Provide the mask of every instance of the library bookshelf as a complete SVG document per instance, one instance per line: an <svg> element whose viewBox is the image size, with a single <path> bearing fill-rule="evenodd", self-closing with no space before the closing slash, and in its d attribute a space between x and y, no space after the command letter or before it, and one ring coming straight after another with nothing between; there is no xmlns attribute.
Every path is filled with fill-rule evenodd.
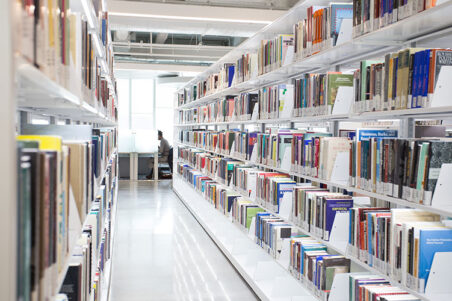
<svg viewBox="0 0 452 301"><path fill-rule="evenodd" d="M107 94L101 95L100 88L97 96L94 90L88 91L82 84L82 78L72 74L78 74L73 66L68 63L52 76L46 70L45 64L38 67L26 54L35 46L29 30L33 31L33 26L23 13L20 3L12 1L3 1L0 5L1 27L0 31L4 39L0 50L2 70L0 72L0 83L3 95L2 107L0 114L3 146L0 152L0 165L3 172L0 183L3 197L0 222L4 231L1 238L5 245L1 249L0 300L17 300L18 272L17 266L18 254L18 210L17 205L18 191L17 148L16 135L21 135L23 127L32 127L32 117L41 117L49 120L50 125L75 128L79 125L83 127L115 129L117 125L114 107L117 102L115 82L113 75L112 47L109 29L102 27L100 18L107 8L105 1L101 1L102 8L97 12L92 0L79 0L72 3L70 8L72 15L87 21L86 33L90 35L92 45L92 62L99 78L105 81L102 89ZM110 170L118 170L116 145L108 149L108 157L103 159L98 176L92 178L93 197L97 197L101 192L107 180L111 189L111 214L102 216L100 232L109 231L114 236L114 230L118 183L117 175L110 177ZM70 257L88 219L82 220L77 216L69 215L68 234L69 249L58 274L51 284L52 288L49 294L53 298L58 295L70 264ZM107 300L111 275L111 259L108 259L99 281L103 290L99 294L103 300ZM69 211L77 212L72 190L69 199ZM80 45L82 36L77 34L71 42ZM101 258L100 248L92 258ZM75 140L79 134L76 129L72 134ZM64 26L74 25L68 19ZM28 37L29 41L21 40L23 36ZM46 135L59 135L51 131ZM62 79L61 74L68 76ZM109 248L112 249L112 239ZM93 293L90 298L94 299Z"/></svg>
<svg viewBox="0 0 452 301"><path fill-rule="evenodd" d="M452 118L452 108L449 104L429 107L383 111L361 110L351 101L336 114L309 116L300 116L293 114L293 103L289 103L290 108L275 118L260 118L257 111L246 118L231 116L223 119L201 120L198 115L198 122L180 120L180 112L196 109L214 103L228 96L232 97L247 92L255 92L265 87L282 83L291 83L303 74L333 71L347 71L358 68L361 60L378 58L408 47L452 47L445 39L450 39L452 32L452 19L445 17L452 13L452 1L438 1L436 6L370 32L349 39L341 44L320 51L308 57L294 58L282 66L260 75L255 74L243 82L233 80L229 87L213 89L193 99L192 88L200 82L219 72L226 63L234 65L242 55L258 51L262 40L272 39L280 34L291 34L295 23L306 17L306 9L313 5L329 5L329 1L306 0L300 2L283 16L257 33L230 52L180 89L176 97L175 122L175 133L200 129L217 131L234 129L265 132L266 128L304 128L323 127L337 137L341 123L370 124L395 120L400 138L414 138L415 120ZM291 274L286 259L274 259L257 245L252 243L255 239L252 229L248 232L234 222L218 212L192 184L187 183L181 175L175 175L173 185L174 190L262 300L326 300L324 295L307 282L297 281L298 285L293 284L292 279L285 282L281 279ZM450 300L452 293L443 281L452 275L446 271L450 266L446 264L452 253L436 253L433 266L435 278L430 279L425 292L421 293L396 281L379 269L364 262L347 245L348 235L337 234L337 238L326 241L293 221L290 212L279 213L267 208L233 185L224 182L216 176L198 169L189 162L175 156L174 167L179 162L187 165L250 202L290 224L300 232L320 241L336 254L340 254L351 260L351 272L356 273L369 273L377 275L422 300ZM194 144L177 140L174 145L195 149L215 156L237 160L260 170L284 173L295 179L325 185L334 189L344 190L354 195L384 201L396 208L413 208L437 214L444 218L452 218L452 206L446 202L446 192L429 206L352 185L347 181L327 180L296 171L287 163L283 169L280 164L274 165L264 164L232 152L225 152L206 147L200 143ZM342 288L347 285L347 275L336 274L329 297L330 301L348 300L348 293ZM348 221L341 224L335 222L336 233L348 233ZM279 268L263 268L271 260ZM257 275L256 270L260 268L264 276L265 280ZM274 288L279 286L286 289L284 294ZM291 202L291 197L285 198L281 202ZM447 93L452 92L452 87L444 88ZM188 96L180 101L180 95ZM443 167L445 175L448 167ZM291 160L283 157L282 161Z"/></svg>

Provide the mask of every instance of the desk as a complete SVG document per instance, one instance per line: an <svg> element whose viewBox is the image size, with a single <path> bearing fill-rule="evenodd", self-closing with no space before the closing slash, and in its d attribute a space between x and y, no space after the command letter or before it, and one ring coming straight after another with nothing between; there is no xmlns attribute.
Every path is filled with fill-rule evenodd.
<svg viewBox="0 0 452 301"><path fill-rule="evenodd" d="M151 153L139 153L135 152L125 153L120 153L124 156L129 156L129 176L130 180L138 180L139 168L139 163L138 165L139 158L156 158L154 161L154 165L153 169L154 177L155 180L158 180L158 151Z"/></svg>

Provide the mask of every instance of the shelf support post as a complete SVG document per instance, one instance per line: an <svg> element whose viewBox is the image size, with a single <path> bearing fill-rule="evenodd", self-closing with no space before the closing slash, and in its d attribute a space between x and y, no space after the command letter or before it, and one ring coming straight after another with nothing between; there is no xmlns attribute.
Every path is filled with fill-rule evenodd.
<svg viewBox="0 0 452 301"><path fill-rule="evenodd" d="M400 122L400 132L399 134L400 138L413 138L415 135L415 123L414 118L410 117L411 118L401 119Z"/></svg>

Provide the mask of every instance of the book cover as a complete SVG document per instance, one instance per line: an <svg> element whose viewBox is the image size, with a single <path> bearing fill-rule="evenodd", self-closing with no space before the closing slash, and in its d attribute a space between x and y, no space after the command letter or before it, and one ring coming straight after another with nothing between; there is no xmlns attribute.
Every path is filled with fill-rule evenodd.
<svg viewBox="0 0 452 301"><path fill-rule="evenodd" d="M428 280L429 275L434 256L436 252L452 252L452 229L420 229L419 237L419 272L420 288L423 292Z"/></svg>
<svg viewBox="0 0 452 301"><path fill-rule="evenodd" d="M323 212L324 214L324 238L325 240L329 240L329 236L330 236L335 217L337 212L348 212L353 206L353 199L330 199L326 196L324 199L324 206L325 208Z"/></svg>
<svg viewBox="0 0 452 301"><path fill-rule="evenodd" d="M447 163L452 163L452 142L436 141L430 141L430 151L428 163L427 186L427 191L434 192L436 184L438 179L442 164Z"/></svg>
<svg viewBox="0 0 452 301"><path fill-rule="evenodd" d="M352 19L353 17L353 4L336 4L334 3L330 5L331 15L330 20L330 29L331 37L333 40L333 44L331 45L336 45L337 39L341 30L342 23L344 19Z"/></svg>

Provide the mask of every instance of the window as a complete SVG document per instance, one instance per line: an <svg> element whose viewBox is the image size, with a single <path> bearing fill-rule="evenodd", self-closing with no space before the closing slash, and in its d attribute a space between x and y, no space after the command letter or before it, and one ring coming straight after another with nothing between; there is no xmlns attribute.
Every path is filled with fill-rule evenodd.
<svg viewBox="0 0 452 301"><path fill-rule="evenodd" d="M118 102L118 125L119 129L127 130L130 129L130 95L129 86L130 82L129 79L117 79Z"/></svg>
<svg viewBox="0 0 452 301"><path fill-rule="evenodd" d="M147 147L148 142L153 142L150 144L158 144L156 131L161 130L170 144L173 142L174 104L175 93L177 88L180 84L168 83L156 84L155 79L147 78L134 78L132 74L131 77L118 78L117 82L118 88L118 100L119 118L118 122L119 128L119 149L123 152L139 152L140 145ZM155 137L155 141L136 141L134 139L145 137Z"/></svg>

